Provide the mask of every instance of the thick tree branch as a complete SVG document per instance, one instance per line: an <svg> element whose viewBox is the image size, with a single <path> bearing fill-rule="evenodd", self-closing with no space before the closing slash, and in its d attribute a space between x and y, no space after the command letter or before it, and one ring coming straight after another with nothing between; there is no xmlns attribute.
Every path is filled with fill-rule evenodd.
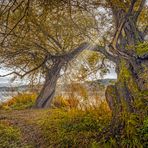
<svg viewBox="0 0 148 148"><path fill-rule="evenodd" d="M97 46L94 47L94 51L100 52L101 53L108 59L114 62L115 63L119 62L118 61L118 57L110 54L106 49L104 46L95 45Z"/></svg>
<svg viewBox="0 0 148 148"><path fill-rule="evenodd" d="M128 14L129 16L132 12L134 8L134 6L137 1L138 0L131 0L131 4L128 10L127 16Z"/></svg>
<svg viewBox="0 0 148 148"><path fill-rule="evenodd" d="M85 49L89 49L88 48L90 44L86 42L83 43L78 47L72 50L74 51L71 52L66 54L65 57L67 60L71 60L72 59Z"/></svg>
<svg viewBox="0 0 148 148"><path fill-rule="evenodd" d="M69 61L79 54L81 52L86 49L87 50L96 51L101 53L108 59L116 63L117 63L118 59L118 57L110 54L106 49L104 46L94 45L92 45L86 42L83 43L79 46L76 48L72 50L72 52L62 55L53 56L53 58L57 59L60 58L65 59L63 60Z"/></svg>

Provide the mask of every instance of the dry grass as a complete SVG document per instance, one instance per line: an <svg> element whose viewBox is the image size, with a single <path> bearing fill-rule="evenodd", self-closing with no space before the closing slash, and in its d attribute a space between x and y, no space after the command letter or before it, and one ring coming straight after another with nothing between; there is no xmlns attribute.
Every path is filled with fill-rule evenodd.
<svg viewBox="0 0 148 148"><path fill-rule="evenodd" d="M34 104L37 96L35 93L23 93L19 94L11 99L10 99L7 101L1 104L0 108L5 109L16 109L18 110L31 108Z"/></svg>
<svg viewBox="0 0 148 148"><path fill-rule="evenodd" d="M2 138L0 141L0 147L9 148L10 146L15 148L19 147L26 148L24 147L41 148L54 147L59 148L63 147L84 148L119 147L124 148L124 147L147 148L148 144L147 142L148 140L148 120L147 116L146 111L140 112L140 115L135 113L123 113L120 120L122 120L124 124L124 128L122 129L121 133L116 133L116 135L110 135L110 139L107 141L103 140L105 136L98 140L98 134L102 132L104 128L108 127L111 120L111 112L105 100L101 102L97 96L96 98L97 104L89 104L87 99L82 102L77 99L79 98L70 97L72 98L65 98L61 96L56 98L53 103L53 109L43 110L26 109L26 107L30 106L30 101L33 103L35 96L30 94L21 95L16 97L6 103L2 108L9 108L9 110L0 110L0 133ZM12 139L13 139L14 147L12 144ZM20 106L22 110L18 110ZM2 137L1 135L6 135Z"/></svg>

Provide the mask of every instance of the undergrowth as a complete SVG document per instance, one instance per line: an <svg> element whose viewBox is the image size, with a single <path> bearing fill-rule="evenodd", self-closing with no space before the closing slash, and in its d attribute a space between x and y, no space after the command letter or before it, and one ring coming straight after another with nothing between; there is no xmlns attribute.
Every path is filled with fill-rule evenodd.
<svg viewBox="0 0 148 148"><path fill-rule="evenodd" d="M31 108L34 104L37 96L35 93L22 93L18 94L17 96L15 96L11 99L1 104L0 107L2 109L7 109L5 110L9 109L18 110L27 109Z"/></svg>
<svg viewBox="0 0 148 148"><path fill-rule="evenodd" d="M50 110L47 115L42 118L38 123L42 129L45 140L48 147L65 148L65 147L82 148L120 148L118 147L125 148L147 148L148 146L148 119L147 115L138 114L134 113L126 113L122 114L121 119L120 119L124 125L122 129L121 129L119 133L109 133L111 131L109 131L103 135L104 136L99 139L98 138L100 133L104 131L109 125L111 121L111 112L106 107L106 103L102 102L98 108L89 108L86 110L73 109L67 110L63 108ZM108 140L106 140L106 136L109 134L110 136Z"/></svg>
<svg viewBox="0 0 148 148"><path fill-rule="evenodd" d="M74 98L71 98L66 100L62 97L58 97L53 104L53 108L46 111L42 110L35 110L36 112L40 112L39 116L28 116L30 122L41 130L42 137L44 137L45 144L47 148L72 148L132 148L148 148L148 124L147 107L140 107L139 112L132 113L124 112L117 118L118 122L115 124L122 123L122 128L116 132L111 131L116 125L110 126L112 119L112 114L105 100L99 103L99 105L94 106L88 105L81 107L80 102ZM19 130L15 127L6 124L0 123L0 147L13 147L17 147L20 143L20 137L22 136ZM29 94L22 95L15 97L10 101L9 101L1 108L9 108L13 110L30 108L34 103L35 99L35 95ZM99 136L108 126L109 129L100 139ZM21 113L24 117L26 111ZM19 116L17 120L22 120ZM109 135L108 139L105 138Z"/></svg>
<svg viewBox="0 0 148 148"><path fill-rule="evenodd" d="M101 132L109 123L111 118L111 113L107 106L106 107L106 102L102 102L98 108L88 107L87 110L83 110L75 108L70 109L68 110L63 108L50 110L46 116L39 121L39 124L43 130L43 134L45 135L45 139L48 145L46 146L53 147L61 148L68 147L92 147L96 141L94 140L97 138L97 134Z"/></svg>
<svg viewBox="0 0 148 148"><path fill-rule="evenodd" d="M3 122L0 122L0 148L20 148L21 146L21 137L20 139L21 135L19 129L15 128L8 124Z"/></svg>

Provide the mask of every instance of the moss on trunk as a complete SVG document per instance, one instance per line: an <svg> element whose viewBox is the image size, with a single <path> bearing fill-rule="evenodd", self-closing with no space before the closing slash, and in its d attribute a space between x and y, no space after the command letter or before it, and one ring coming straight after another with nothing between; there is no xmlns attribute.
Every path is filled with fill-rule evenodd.
<svg viewBox="0 0 148 148"><path fill-rule="evenodd" d="M117 83L116 81L115 85L108 86L106 92L106 99L109 104L110 108L112 109L114 113L118 113L124 110L128 111L129 112L133 112L137 111L139 104L146 106L148 101L148 81L147 70L148 72L147 62L143 61L145 62L137 63L140 64L136 67L132 67L134 66L127 60L123 59L121 59L119 64L118 67L119 67Z"/></svg>

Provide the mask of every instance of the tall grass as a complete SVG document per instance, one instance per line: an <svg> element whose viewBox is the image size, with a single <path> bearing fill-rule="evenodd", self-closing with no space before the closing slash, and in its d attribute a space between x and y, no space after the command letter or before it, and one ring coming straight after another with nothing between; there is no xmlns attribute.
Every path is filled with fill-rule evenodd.
<svg viewBox="0 0 148 148"><path fill-rule="evenodd" d="M17 96L15 96L7 101L1 104L0 108L3 109L17 109L15 110L27 109L31 108L34 104L37 96L35 93L22 93L18 94Z"/></svg>

